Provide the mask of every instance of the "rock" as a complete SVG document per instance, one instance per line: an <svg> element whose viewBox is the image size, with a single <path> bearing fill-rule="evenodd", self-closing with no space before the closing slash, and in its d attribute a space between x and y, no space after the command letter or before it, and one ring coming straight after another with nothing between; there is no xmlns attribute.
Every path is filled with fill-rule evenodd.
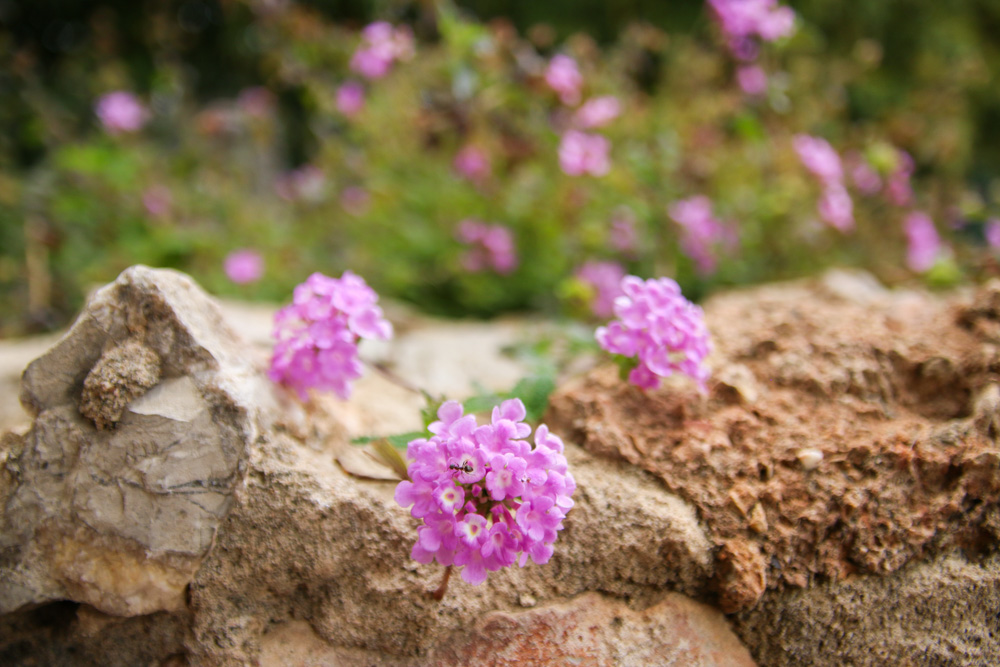
<svg viewBox="0 0 1000 667"><path fill-rule="evenodd" d="M256 415L273 401L267 385L239 352L244 345L223 320L213 302L187 277L171 271L134 267L94 295L70 331L53 348L25 369L21 390L22 404L36 418L27 433L4 443L5 460L0 494L5 510L0 520L0 613L63 598L86 603L108 614L129 616L184 609L186 588L211 546L220 523L228 511L252 443L258 435Z"/></svg>
<svg viewBox="0 0 1000 667"><path fill-rule="evenodd" d="M615 367L603 367L559 389L547 416L550 426L596 455L629 462L659 476L673 493L695 506L716 549L715 599L724 611L734 613L738 631L762 664L880 664L888 660L919 664L994 665L998 642L982 629L995 626L995 602L975 603L1000 584L991 556L997 552L1000 517L1000 395L995 374L1000 362L1000 337L996 337L1000 283L990 283L971 295L961 292L943 296L876 289L841 277L770 286L716 296L704 308L715 346L709 396L701 397L690 382L646 393L620 383ZM923 627L921 638L906 637L902 618ZM912 599L922 615L898 610L900 599ZM734 386L741 383L758 389L753 402Z"/></svg>

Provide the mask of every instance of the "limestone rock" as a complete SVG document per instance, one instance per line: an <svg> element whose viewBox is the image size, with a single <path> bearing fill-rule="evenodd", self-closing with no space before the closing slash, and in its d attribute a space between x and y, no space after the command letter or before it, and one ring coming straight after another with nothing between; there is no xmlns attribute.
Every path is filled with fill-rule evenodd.
<svg viewBox="0 0 1000 667"><path fill-rule="evenodd" d="M222 319L214 303L187 277L172 271L133 267L95 294L70 331L58 343L23 372L21 402L35 419L30 431L5 441L0 500L5 509L0 521L0 613L61 598L84 602L107 613L127 616L183 609L185 590L212 543L218 526L230 508L251 444L259 434L257 415L273 401L265 382L239 352L244 346Z"/></svg>

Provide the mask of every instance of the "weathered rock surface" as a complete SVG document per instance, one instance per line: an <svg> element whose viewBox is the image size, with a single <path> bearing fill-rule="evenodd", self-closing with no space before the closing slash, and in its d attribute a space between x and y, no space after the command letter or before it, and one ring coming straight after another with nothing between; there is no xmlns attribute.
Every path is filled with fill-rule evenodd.
<svg viewBox="0 0 1000 667"><path fill-rule="evenodd" d="M749 657L718 612L686 602L672 590L702 596L712 576L711 544L691 507L666 491L661 481L627 464L600 459L570 444L566 450L579 487L551 564L493 573L486 584L473 588L454 576L445 600L436 603L427 593L437 587L443 568L419 565L409 558L417 523L392 500L394 484L348 476L333 460L348 438L340 417L369 428L392 409L382 404L368 411L324 401L301 405L263 379L264 354L247 347L222 320L212 302L183 275L135 267L98 293L66 337L25 371L21 399L36 419L27 433L6 435L0 446L0 503L4 507L0 572L0 664L58 664L71 655L77 664L170 664L243 665L265 661L276 638L304 628L334 655L359 658L357 664L446 664L445 649L466 635L471 642L525 623L538 635L592 626L599 608L623 620L614 630L594 636L586 646L600 656L641 656L648 647L625 650L622 642L659 633L658 646L726 664L749 664ZM664 628L690 627L687 647L664 635ZM584 603L563 601L593 591ZM479 625L486 617L501 619L496 625Z"/></svg>
<svg viewBox="0 0 1000 667"><path fill-rule="evenodd" d="M256 432L254 414L268 403L269 392L251 364L239 354L244 345L219 316L216 306L186 277L178 273L135 267L95 295L75 325L59 343L25 370L21 390L21 402L36 419L24 436L7 436L0 499L5 509L0 521L0 613L51 600L72 599L112 614L131 615L183 609L185 589L211 545L220 521L226 515Z"/></svg>
<svg viewBox="0 0 1000 667"><path fill-rule="evenodd" d="M737 629L763 664L878 664L903 655L914 664L994 664L1000 642L995 610L1000 593L1000 573L996 561L1000 491L1000 283L990 283L976 292L940 297L918 292L889 292L843 272L818 281L771 286L717 296L705 306L716 349L709 395L703 397L686 381L672 382L659 391L643 393L621 383L614 368L602 367L564 387L553 400L548 423L596 455L627 461L660 477L669 489L696 507L716 549L715 596L723 611L738 612ZM903 636L902 626L921 617L910 629L923 634ZM924 611L897 609L906 599Z"/></svg>

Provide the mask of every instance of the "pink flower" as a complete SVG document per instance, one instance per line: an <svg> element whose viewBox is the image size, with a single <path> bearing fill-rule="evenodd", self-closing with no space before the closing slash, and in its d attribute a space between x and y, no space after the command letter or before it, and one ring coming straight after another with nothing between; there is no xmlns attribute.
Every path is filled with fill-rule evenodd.
<svg viewBox="0 0 1000 667"><path fill-rule="evenodd" d="M841 184L843 179L843 172L840 157L828 142L822 138L802 134L794 136L793 145L803 165L825 185L834 183Z"/></svg>
<svg viewBox="0 0 1000 667"><path fill-rule="evenodd" d="M595 261L586 263L577 270L576 277L593 288L596 293L591 305L593 313L600 318L610 317L613 313L614 300L623 294L620 284L626 274L624 268L616 262L599 262Z"/></svg>
<svg viewBox="0 0 1000 667"><path fill-rule="evenodd" d="M275 332L276 342L269 372L270 379L294 390L306 401L308 389L330 390L346 401L351 392L351 382L362 375L357 348L359 338L387 340L392 337L392 326L383 316L381 308L377 305L378 295L358 276L346 270L340 279L330 278L319 273L312 274L306 281L295 288L292 303L275 314ZM432 489L424 489L420 496L423 502L433 506Z"/></svg>
<svg viewBox="0 0 1000 667"><path fill-rule="evenodd" d="M96 104L95 111L102 124L109 133L113 134L138 131L146 123L149 114L147 110L132 93L124 91L115 91L102 96Z"/></svg>
<svg viewBox="0 0 1000 667"><path fill-rule="evenodd" d="M661 379L677 372L689 375L704 392L709 372L704 363L711 348L702 310L684 298L676 282L668 278L653 279L645 281L635 276L627 276L621 280L621 289L625 293L614 301L614 311L617 318L607 326L598 328L594 335L601 347L612 354L637 358L629 376L630 382L642 388L657 388Z"/></svg>
<svg viewBox="0 0 1000 667"><path fill-rule="evenodd" d="M820 218L841 232L849 232L854 228L853 207L853 202L846 189L839 182L826 185L817 205Z"/></svg>
<svg viewBox="0 0 1000 667"><path fill-rule="evenodd" d="M242 249L231 252L224 260L224 270L228 278L236 284L246 284L258 281L262 277L264 269L263 257L256 251L251 249Z"/></svg>
<svg viewBox="0 0 1000 667"><path fill-rule="evenodd" d="M768 78L766 73L760 66L754 65L746 65L738 68L736 73L737 77L737 81L742 91L749 96L760 96L767 92L768 84Z"/></svg>
<svg viewBox="0 0 1000 667"><path fill-rule="evenodd" d="M588 174L596 176L605 176L610 170L610 161L609 157L610 143L606 138L600 135L586 133L575 130L569 130L563 135L559 148L559 155L560 165L564 173L573 176Z"/></svg>
<svg viewBox="0 0 1000 667"><path fill-rule="evenodd" d="M569 56L558 54L552 58L545 72L545 79L548 84L559 96L562 103L566 105L576 105L580 100L580 96L583 80L575 60Z"/></svg>
<svg viewBox="0 0 1000 667"><path fill-rule="evenodd" d="M568 468L562 441L543 424L536 429L534 449L524 438L531 437L531 426L523 422L526 412L521 399L511 399L494 408L491 423L480 426L474 415L464 415L464 406L449 400L438 409L438 419L427 427L433 437L410 441L407 452L409 479L397 484L395 501L423 523L417 530L417 541L410 554L417 562L460 566L463 580L476 586L486 580L488 573L516 564L525 565L529 557L537 564L547 563L567 512L575 505L572 496L577 486Z"/></svg>
<svg viewBox="0 0 1000 667"><path fill-rule="evenodd" d="M715 254L717 246L724 244L728 246L734 245L736 240L734 231L713 216L711 199L702 195L674 202L668 208L668 215L683 228L683 233L680 245L683 252L693 260L699 273L706 275L714 273L717 262Z"/></svg>
<svg viewBox="0 0 1000 667"><path fill-rule="evenodd" d="M352 57L349 68L367 79L378 79L388 74L395 61L409 59L414 52L412 31L407 27L394 28L386 22L378 22L368 25L362 32L362 41Z"/></svg>
<svg viewBox="0 0 1000 667"><path fill-rule="evenodd" d="M621 104L616 96L603 96L601 97L593 98L584 103L576 112L573 119L573 123L577 128L584 129L598 128L608 124L621 114Z"/></svg>
<svg viewBox="0 0 1000 667"><path fill-rule="evenodd" d="M991 218L986 221L984 229L984 237L990 247L994 249L1000 248L1000 218Z"/></svg>
<svg viewBox="0 0 1000 667"><path fill-rule="evenodd" d="M776 0L707 0L720 27L729 42L730 48L740 60L753 60L756 56L753 38L758 38L764 41L774 41L782 37L790 35L795 30L795 12L788 7L778 6Z"/></svg>
<svg viewBox="0 0 1000 667"><path fill-rule="evenodd" d="M457 173L466 179L475 182L481 182L489 176L490 172L490 164L486 153L476 146L472 144L466 144L456 155L453 162L453 167Z"/></svg>
<svg viewBox="0 0 1000 667"><path fill-rule="evenodd" d="M363 87L358 81L348 81L338 87L336 94L336 106L338 111L345 116L352 117L359 113L363 108L365 101L365 92Z"/></svg>
<svg viewBox="0 0 1000 667"><path fill-rule="evenodd" d="M166 187L161 185L157 185L148 188L143 192L142 201L144 207L149 215L156 218L163 218L169 213L172 205L172 196L171 191Z"/></svg>
<svg viewBox="0 0 1000 667"><path fill-rule="evenodd" d="M904 220L903 225L908 244L907 265L913 272L922 273L933 267L941 250L941 242L932 220L923 212L912 212Z"/></svg>
<svg viewBox="0 0 1000 667"><path fill-rule="evenodd" d="M518 266L518 260L512 235L509 229L501 225L490 225L474 219L467 219L460 222L456 231L458 240L470 246L462 260L465 268L473 273L489 269L501 274L508 274Z"/></svg>

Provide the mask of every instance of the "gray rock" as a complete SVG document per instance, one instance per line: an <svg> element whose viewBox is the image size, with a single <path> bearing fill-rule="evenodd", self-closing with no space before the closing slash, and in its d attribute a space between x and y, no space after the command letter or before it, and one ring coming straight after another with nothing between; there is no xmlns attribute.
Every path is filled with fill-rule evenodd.
<svg viewBox="0 0 1000 667"><path fill-rule="evenodd" d="M29 432L5 439L0 495L5 510L0 520L0 613L58 598L85 602L106 613L128 616L183 608L185 589L207 553L241 479L249 449L259 432L256 415L273 400L267 385L241 352L246 346L221 317L216 306L186 275L138 266L128 269L112 284L97 292L68 333L49 351L26 368L21 385L21 402L35 420Z"/></svg>

